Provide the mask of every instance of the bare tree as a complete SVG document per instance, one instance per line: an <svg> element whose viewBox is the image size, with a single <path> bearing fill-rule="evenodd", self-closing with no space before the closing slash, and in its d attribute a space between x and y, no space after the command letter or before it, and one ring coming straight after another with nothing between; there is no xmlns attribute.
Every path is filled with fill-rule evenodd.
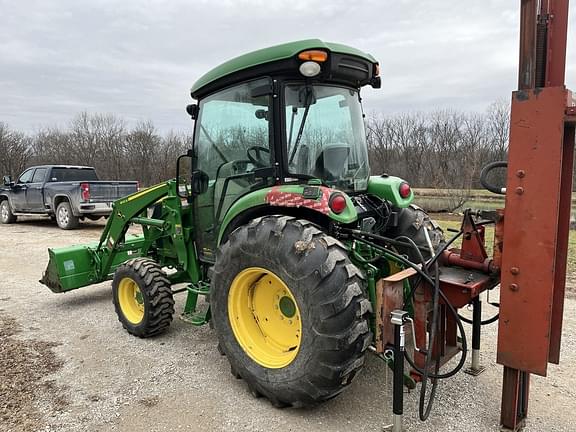
<svg viewBox="0 0 576 432"><path fill-rule="evenodd" d="M42 129L35 134L32 139L33 143L32 146L33 154L31 163L37 164L73 164L77 162L73 160L69 150L71 137L69 133L58 128L46 128Z"/></svg>
<svg viewBox="0 0 576 432"><path fill-rule="evenodd" d="M391 115L371 114L367 120L367 140L372 174L386 173L404 178L414 186L454 190L450 194L454 199L446 209L456 208L467 200L470 189L478 188L479 171L487 162L506 159L509 134L509 102L500 100L494 103L482 114L454 111L414 112ZM176 158L192 146L192 136L170 132L161 137L151 121L142 122L130 128L123 119L113 115L83 112L74 117L66 128L50 127L41 129L31 137L10 129L6 124L0 122L0 170L15 176L29 164L74 164L95 166L103 179L138 180L145 186L175 177ZM269 136L265 130L247 129L243 125L223 131L211 130L206 132L221 148L245 158L247 145L265 144ZM310 146L320 145L324 142L347 141L346 137L337 136L336 132L309 130L303 140ZM494 181L503 183L504 177L502 171ZM217 166L222 162L216 156L213 163Z"/></svg>
<svg viewBox="0 0 576 432"><path fill-rule="evenodd" d="M32 155L31 148L31 140L23 134L10 129L6 123L0 122L0 171L1 175L10 175L14 177L20 174L26 167Z"/></svg>
<svg viewBox="0 0 576 432"><path fill-rule="evenodd" d="M133 178L139 179L143 185L148 186L159 180L158 178L157 159L156 161L157 150L160 145L161 140L157 133L155 128L151 121L145 121L137 124L126 136L126 159L130 161L130 165L127 169L127 173Z"/></svg>

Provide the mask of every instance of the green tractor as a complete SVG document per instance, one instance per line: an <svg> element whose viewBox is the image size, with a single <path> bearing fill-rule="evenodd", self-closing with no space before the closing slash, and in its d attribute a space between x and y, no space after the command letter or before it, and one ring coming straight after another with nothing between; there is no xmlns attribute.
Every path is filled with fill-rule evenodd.
<svg viewBox="0 0 576 432"><path fill-rule="evenodd" d="M50 262L41 282L55 292L64 292L112 279L113 302L120 321L128 332L139 337L155 336L166 330L174 317L174 293L187 292L182 318L195 325L211 323L217 332L220 352L228 357L233 374L244 379L253 394L267 397L276 406L312 406L341 394L362 367L367 349L374 343L377 281L407 267L407 262L421 264L443 244L443 233L422 210L412 205L413 195L409 185L400 178L384 174L371 176L360 90L364 85L380 88L379 65L371 55L347 46L314 39L290 43L259 50L228 61L204 75L192 87L191 96L199 102L186 108L194 121L194 147L177 160L177 177L114 202L113 211L98 243L50 250ZM131 225L140 225L144 234L131 237L127 232ZM409 301L410 285L406 283L406 297Z"/></svg>

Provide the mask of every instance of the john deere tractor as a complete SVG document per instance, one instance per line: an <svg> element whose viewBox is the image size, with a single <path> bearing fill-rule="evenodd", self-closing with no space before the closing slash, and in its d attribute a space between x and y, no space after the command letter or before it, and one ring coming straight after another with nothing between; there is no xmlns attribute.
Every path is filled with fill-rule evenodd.
<svg viewBox="0 0 576 432"><path fill-rule="evenodd" d="M98 244L50 249L50 262L42 280L53 292L64 292L112 279L113 302L120 321L128 332L139 337L155 336L167 330L174 316L174 293L187 292L182 318L195 325L214 324L219 348L228 358L233 374L244 379L253 394L265 396L276 406L311 406L334 397L346 388L363 365L365 353L374 340L377 281L412 264L423 264L443 243L442 232L421 209L411 205L414 193L403 179L380 173L371 176L360 90L364 85L380 88L379 65L371 55L348 46L311 39L275 46L237 57L208 72L193 85L191 95L198 102L186 108L194 121L194 147L177 160L177 177L117 201ZM141 225L143 235L131 236L127 232L131 225ZM405 284L407 306L410 310L410 284Z"/></svg>

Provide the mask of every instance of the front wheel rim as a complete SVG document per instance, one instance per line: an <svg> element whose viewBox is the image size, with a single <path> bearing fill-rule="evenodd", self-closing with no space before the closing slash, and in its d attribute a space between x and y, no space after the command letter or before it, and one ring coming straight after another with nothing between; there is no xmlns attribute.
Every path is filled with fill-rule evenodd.
<svg viewBox="0 0 576 432"><path fill-rule="evenodd" d="M288 366L296 358L301 344L302 330L301 315L296 301L293 294L287 286L275 273L260 267L250 267L239 273L232 282L228 297L228 318L237 341L246 354L259 365L268 368L276 369Z"/></svg>
<svg viewBox="0 0 576 432"><path fill-rule="evenodd" d="M120 282L118 286L118 302L123 315L129 322L135 325L139 324L144 319L144 302L142 294L138 285L132 278L124 277Z"/></svg>
<svg viewBox="0 0 576 432"><path fill-rule="evenodd" d="M0 209L0 215L2 219L2 220L6 221L8 218L8 210L6 204L2 204L1 208Z"/></svg>

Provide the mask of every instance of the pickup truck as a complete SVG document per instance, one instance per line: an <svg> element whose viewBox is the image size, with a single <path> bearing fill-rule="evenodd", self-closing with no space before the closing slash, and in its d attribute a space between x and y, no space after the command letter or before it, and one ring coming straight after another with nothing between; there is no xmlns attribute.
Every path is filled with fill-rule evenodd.
<svg viewBox="0 0 576 432"><path fill-rule="evenodd" d="M4 186L0 186L0 222L4 224L15 223L18 215L40 214L47 215L57 222L58 226L63 229L74 229L79 225L79 221L84 219L97 220L103 217L108 217L111 212L111 203L120 198L138 191L138 181L100 181L94 168L83 166L44 165L28 168L14 181L8 176L4 176L3 181Z"/></svg>

